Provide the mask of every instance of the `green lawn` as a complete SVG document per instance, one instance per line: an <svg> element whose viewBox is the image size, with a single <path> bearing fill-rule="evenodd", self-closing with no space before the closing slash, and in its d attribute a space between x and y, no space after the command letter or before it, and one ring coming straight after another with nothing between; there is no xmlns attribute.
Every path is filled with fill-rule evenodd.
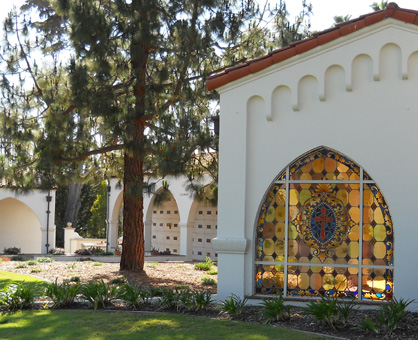
<svg viewBox="0 0 418 340"><path fill-rule="evenodd" d="M98 340L124 339L171 340L223 340L271 340L275 339L298 340L308 340L328 339L325 337L321 337L282 328L223 320L219 320L176 314L113 312L81 310L44 310L40 311L26 311L13 314L0 316L0 337L14 340L43 339L65 340L69 339Z"/></svg>
<svg viewBox="0 0 418 340"><path fill-rule="evenodd" d="M4 271L0 271L0 290L1 290L6 287L13 283L23 282L32 283L38 283L43 285L48 284L44 281L39 279L32 276L9 272Z"/></svg>
<svg viewBox="0 0 418 340"><path fill-rule="evenodd" d="M275 339L292 340L317 340L330 338L317 336L296 331L269 326L223 320L210 319L179 314L157 313L136 313L107 311L77 310L42 310L38 311L26 311L10 314L0 315L0 338L15 339L44 339L65 340L69 339L96 340L124 339L169 340L214 340L271 340ZM45 284L45 282L30 276L0 271L0 290L12 283L21 282Z"/></svg>

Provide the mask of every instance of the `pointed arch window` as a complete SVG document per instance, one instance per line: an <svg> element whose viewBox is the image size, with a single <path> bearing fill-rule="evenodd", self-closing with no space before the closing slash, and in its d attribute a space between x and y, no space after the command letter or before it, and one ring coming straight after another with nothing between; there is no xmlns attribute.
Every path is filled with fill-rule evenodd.
<svg viewBox="0 0 418 340"><path fill-rule="evenodd" d="M323 147L311 152L295 161L280 174L266 194L258 215L256 238L256 293L261 294L282 293L288 297L324 296L341 297L354 297L358 299L391 300L393 289L393 228L389 209L381 192L374 181L362 168L346 157L330 149Z"/></svg>

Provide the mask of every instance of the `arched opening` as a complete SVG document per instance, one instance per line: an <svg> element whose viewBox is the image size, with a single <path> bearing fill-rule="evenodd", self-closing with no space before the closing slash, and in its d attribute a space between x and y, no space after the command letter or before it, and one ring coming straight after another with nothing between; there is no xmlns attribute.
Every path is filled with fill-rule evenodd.
<svg viewBox="0 0 418 340"><path fill-rule="evenodd" d="M326 147L320 147L299 158L280 173L268 191L259 210L256 234L256 293L261 294L280 293L288 297L326 296L337 297L352 297L363 299L392 300L393 287L393 228L390 213L382 193L369 175L358 165L348 158Z"/></svg>
<svg viewBox="0 0 418 340"><path fill-rule="evenodd" d="M152 217L151 246L153 250L157 250L161 252L168 252L175 255L180 254L180 229L179 224L180 220L179 211L176 201L173 195L169 191L169 196L164 201L157 205L154 200L152 203Z"/></svg>
<svg viewBox="0 0 418 340"><path fill-rule="evenodd" d="M193 209L194 209L193 232L193 251L192 249L193 260L204 261L208 257L217 262L217 254L212 244L211 240L217 236L217 206L212 206L203 202L195 201Z"/></svg>
<svg viewBox="0 0 418 340"><path fill-rule="evenodd" d="M42 247L42 234L40 221L32 209L20 201L13 198L7 198L0 201L0 231L1 235L0 240L0 246L1 252L5 248L15 247L20 248L22 253L41 253Z"/></svg>

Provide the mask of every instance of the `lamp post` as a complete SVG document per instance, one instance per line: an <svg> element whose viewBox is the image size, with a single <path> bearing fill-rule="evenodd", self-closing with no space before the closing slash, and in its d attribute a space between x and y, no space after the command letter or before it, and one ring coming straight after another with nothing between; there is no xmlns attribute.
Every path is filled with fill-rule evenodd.
<svg viewBox="0 0 418 340"><path fill-rule="evenodd" d="M110 181L107 177L106 179L107 185L107 202L106 222L106 252L109 252L110 250L110 240L109 242L110 236L109 234L110 230L109 211L110 194L111 190Z"/></svg>

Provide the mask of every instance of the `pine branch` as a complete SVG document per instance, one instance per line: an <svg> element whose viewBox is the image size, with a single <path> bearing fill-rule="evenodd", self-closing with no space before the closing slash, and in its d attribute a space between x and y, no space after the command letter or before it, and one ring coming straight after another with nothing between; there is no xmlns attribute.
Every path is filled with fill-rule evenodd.
<svg viewBox="0 0 418 340"><path fill-rule="evenodd" d="M113 145L89 151L83 154L76 157L70 158L61 157L59 160L60 161L67 163L82 161L93 155L104 154L108 152L124 149L125 145L121 144L117 144L119 145Z"/></svg>
<svg viewBox="0 0 418 340"><path fill-rule="evenodd" d="M180 75L174 92L170 99L168 99L166 103L160 108L161 112L167 110L177 99L181 93L181 89L185 81L187 71L189 67L192 53L194 49L194 41L196 37L197 33L197 28L196 30L198 16L199 4L199 0L194 1L193 13L191 21L191 25L192 31L191 36L189 39L189 44L188 49L186 53L186 57L183 63L183 67L180 73Z"/></svg>
<svg viewBox="0 0 418 340"><path fill-rule="evenodd" d="M27 53L25 51L21 42L18 26L17 17L16 18L16 35L19 46L22 54L26 63L28 71L31 77L34 84L38 91L38 93L42 98L43 96L43 92L39 85L33 72L32 68L28 59ZM49 106L47 103L45 104L48 106Z"/></svg>

